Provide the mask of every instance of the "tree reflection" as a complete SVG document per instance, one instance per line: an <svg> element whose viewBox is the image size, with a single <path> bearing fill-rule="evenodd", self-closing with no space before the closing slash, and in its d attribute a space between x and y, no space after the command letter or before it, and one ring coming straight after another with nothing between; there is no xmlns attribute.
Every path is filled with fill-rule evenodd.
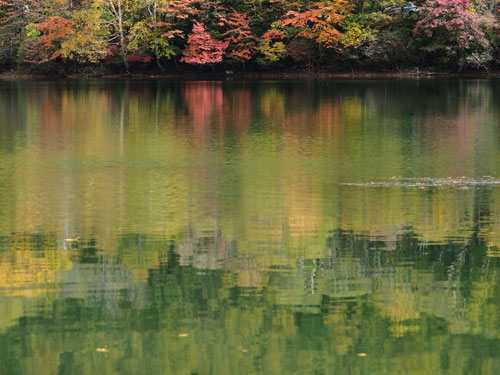
<svg viewBox="0 0 500 375"><path fill-rule="evenodd" d="M466 177L467 182L500 174L497 156L500 152L497 133L498 87L490 81L315 82L89 82L83 83L1 85L0 174L0 312L0 373L56 373L60 371L142 373L235 373L287 373L330 372L440 374L467 368L490 375L498 372L499 292L500 191L497 184L476 185L455 183L418 185L419 178ZM404 185L408 178L417 178L417 183ZM94 351L105 346L108 354Z"/></svg>

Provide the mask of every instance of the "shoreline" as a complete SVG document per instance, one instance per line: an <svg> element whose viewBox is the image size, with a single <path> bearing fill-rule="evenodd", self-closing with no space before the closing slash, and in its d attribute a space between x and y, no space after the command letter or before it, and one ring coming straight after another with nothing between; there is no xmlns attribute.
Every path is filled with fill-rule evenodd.
<svg viewBox="0 0 500 375"><path fill-rule="evenodd" d="M58 75L50 74L46 75L38 74L29 74L8 72L0 73L0 80L6 81L31 79L38 80L65 80L88 79L159 79L182 80L223 80L228 79L247 80L273 79L271 80L290 79L379 79L402 78L500 78L500 72L475 72L457 73L420 71L418 72L373 72L329 73L304 73L282 72L237 72L233 74L227 74L223 72L209 73L188 72L184 73L146 74L130 73L132 74L80 74Z"/></svg>

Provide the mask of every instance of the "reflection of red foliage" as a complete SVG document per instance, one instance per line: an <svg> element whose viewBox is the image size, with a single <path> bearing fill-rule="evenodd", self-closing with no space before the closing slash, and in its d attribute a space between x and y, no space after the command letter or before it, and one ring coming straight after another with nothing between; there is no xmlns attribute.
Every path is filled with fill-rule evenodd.
<svg viewBox="0 0 500 375"><path fill-rule="evenodd" d="M193 26L193 31L189 36L187 46L183 53L183 57L180 61L192 64L209 64L218 63L222 61L223 54L228 46L228 42L219 41L214 39L206 32L202 23L195 22Z"/></svg>
<svg viewBox="0 0 500 375"><path fill-rule="evenodd" d="M183 86L182 91L182 95L193 124L193 132L197 141L205 139L213 129L211 125L217 125L221 138L226 130L238 133L243 133L249 130L254 107L253 102L254 97L251 90L245 86L236 88L224 93L222 82L186 82Z"/></svg>
<svg viewBox="0 0 500 375"><path fill-rule="evenodd" d="M232 94L230 97L230 103L226 112L225 121L226 119L225 125L231 128L231 130L237 133L243 133L249 130L254 107L253 99L255 99L250 89L246 87L243 87L236 90L232 90Z"/></svg>
<svg viewBox="0 0 500 375"><path fill-rule="evenodd" d="M202 139L207 135L210 129L210 123L215 114L219 123L222 123L222 116L224 99L222 89L222 82L215 82L186 82L183 88L183 97L193 121L194 132L195 138Z"/></svg>

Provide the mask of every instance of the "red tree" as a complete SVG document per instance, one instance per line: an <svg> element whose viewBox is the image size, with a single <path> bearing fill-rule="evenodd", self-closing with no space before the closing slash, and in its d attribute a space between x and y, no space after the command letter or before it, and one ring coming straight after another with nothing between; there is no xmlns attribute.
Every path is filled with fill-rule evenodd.
<svg viewBox="0 0 500 375"><path fill-rule="evenodd" d="M49 57L38 61L32 61L30 62L43 63L50 60L54 60L61 56L61 42L64 37L75 32L73 21L57 16L52 16L45 22L36 24L32 24L41 34L40 38L37 43L45 49L46 53L50 55Z"/></svg>
<svg viewBox="0 0 500 375"><path fill-rule="evenodd" d="M218 63L222 61L223 55L228 46L229 41L219 41L213 38L206 32L203 23L194 22L192 33L189 36L187 46L183 53L183 56L180 61L190 64L197 64L201 65Z"/></svg>
<svg viewBox="0 0 500 375"><path fill-rule="evenodd" d="M245 13L241 13L233 11L228 18L223 18L221 22L226 23L229 29L224 35L229 43L229 54L234 58L245 61L251 58L255 50L255 38L252 34L250 29L248 17Z"/></svg>
<svg viewBox="0 0 500 375"><path fill-rule="evenodd" d="M487 43L484 32L481 29L479 21L479 14L473 10L473 4L468 0L429 0L427 5L421 8L421 17L415 26L413 31L414 35L423 34L430 38L433 38L434 43L451 46L452 48L465 49L471 48L474 43L484 44Z"/></svg>
<svg viewBox="0 0 500 375"><path fill-rule="evenodd" d="M451 62L458 63L458 71L462 70L466 66L484 69L492 58L489 52L490 48L489 43L482 28L480 15L474 11L472 0L430 0L421 8L420 17L413 30L414 36L419 36L424 44L423 50L433 54L435 58L442 58L446 63Z"/></svg>

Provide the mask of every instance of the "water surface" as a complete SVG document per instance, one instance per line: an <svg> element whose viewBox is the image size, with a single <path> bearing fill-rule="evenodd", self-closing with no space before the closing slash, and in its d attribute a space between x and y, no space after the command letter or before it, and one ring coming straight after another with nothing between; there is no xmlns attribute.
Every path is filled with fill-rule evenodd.
<svg viewBox="0 0 500 375"><path fill-rule="evenodd" d="M500 80L423 80L225 81L0 81L0 344L0 374L500 374Z"/></svg>

